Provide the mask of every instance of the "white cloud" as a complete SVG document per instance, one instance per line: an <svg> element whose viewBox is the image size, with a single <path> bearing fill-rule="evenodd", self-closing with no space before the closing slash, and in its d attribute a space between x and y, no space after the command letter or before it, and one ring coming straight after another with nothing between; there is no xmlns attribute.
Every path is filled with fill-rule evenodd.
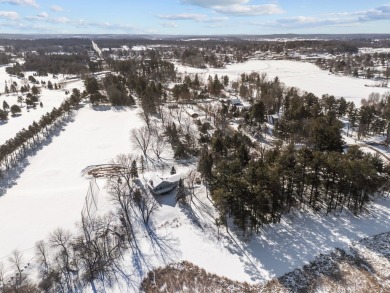
<svg viewBox="0 0 390 293"><path fill-rule="evenodd" d="M37 14L37 17L42 18L48 18L49 16L46 12L42 11L41 13Z"/></svg>
<svg viewBox="0 0 390 293"><path fill-rule="evenodd" d="M229 18L227 17L208 17L210 18L205 18L207 19L203 20L203 22L210 23L218 23L223 22L229 20Z"/></svg>
<svg viewBox="0 0 390 293"><path fill-rule="evenodd" d="M250 16L267 15L280 14L284 12L280 7L275 4L255 5L244 5L234 4L236 5L220 6L214 6L213 9L217 12L224 14L244 16Z"/></svg>
<svg viewBox="0 0 390 293"><path fill-rule="evenodd" d="M194 0L181 0L181 3L193 5L211 9L218 13L239 16L252 16L265 15L280 14L285 12L276 4L251 5L249 0Z"/></svg>
<svg viewBox="0 0 390 293"><path fill-rule="evenodd" d="M61 23L63 24L72 22L70 21L71 20L65 17L58 17L60 18L55 18L51 19L52 22L57 23Z"/></svg>
<svg viewBox="0 0 390 293"><path fill-rule="evenodd" d="M11 11L0 11L0 17L3 18L9 19L11 20L15 20L20 18L19 14L17 12Z"/></svg>
<svg viewBox="0 0 390 293"><path fill-rule="evenodd" d="M215 6L226 6L231 5L244 4L249 2L249 0L181 0L181 3L194 5L203 7L207 8L211 8Z"/></svg>
<svg viewBox="0 0 390 293"><path fill-rule="evenodd" d="M327 14L322 17L300 16L293 17L280 19L270 23L251 23L258 25L264 25L273 27L296 28L304 27L335 26L340 26L355 25L359 23L372 22L382 20L390 20L390 5L384 5L377 8L367 10L363 11L341 12L337 13Z"/></svg>
<svg viewBox="0 0 390 293"><path fill-rule="evenodd" d="M58 5L52 5L50 9L55 12L62 12L64 10L63 7L62 7Z"/></svg>
<svg viewBox="0 0 390 293"><path fill-rule="evenodd" d="M207 18L207 15L201 14L182 13L182 14L163 15L160 14L156 16L160 19L173 20L186 20L201 21Z"/></svg>
<svg viewBox="0 0 390 293"><path fill-rule="evenodd" d="M313 17L299 16L295 17L282 19L280 19L276 21L277 24L283 27L293 27L314 26L332 26L337 25L350 24L354 22L356 22L356 20L352 18L325 18L325 19Z"/></svg>
<svg viewBox="0 0 390 293"><path fill-rule="evenodd" d="M161 23L162 26L168 28L177 28L178 26L179 25L175 22L173 21L171 22L165 22Z"/></svg>
<svg viewBox="0 0 390 293"><path fill-rule="evenodd" d="M374 21L379 20L390 19L390 5L383 5L383 6L365 11L359 12L355 12L355 15L358 15L358 20L361 21Z"/></svg>
<svg viewBox="0 0 390 293"><path fill-rule="evenodd" d="M116 30L124 32L141 32L139 31L145 32L140 28L133 25L127 24L116 24L105 22L91 22L81 19L79 20L70 21L69 25L70 25L81 28L99 28L112 30Z"/></svg>
<svg viewBox="0 0 390 293"><path fill-rule="evenodd" d="M71 19L64 17L46 17L42 12L34 16L20 17L16 12L0 11L0 30L12 29L21 32L30 31L38 33L48 31L59 33L62 32L72 33L81 29L85 33L89 31L92 33L155 33L148 29L134 25L103 22L93 22L80 19ZM2 17L4 19L3 24L1 21Z"/></svg>
<svg viewBox="0 0 390 293"><path fill-rule="evenodd" d="M204 14L200 14L182 13L182 14L162 15L157 15L157 18L161 19L170 20L180 21L181 20L187 20L199 22L204 22L211 23L222 22L228 20L228 18L226 17L210 17Z"/></svg>
<svg viewBox="0 0 390 293"><path fill-rule="evenodd" d="M35 0L0 0L0 3L7 3L13 5L21 5L30 6L35 8L39 8L39 6Z"/></svg>

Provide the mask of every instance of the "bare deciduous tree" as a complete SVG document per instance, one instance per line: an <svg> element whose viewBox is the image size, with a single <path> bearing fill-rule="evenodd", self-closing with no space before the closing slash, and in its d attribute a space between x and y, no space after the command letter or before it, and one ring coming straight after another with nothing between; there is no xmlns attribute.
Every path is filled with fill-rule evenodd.
<svg viewBox="0 0 390 293"><path fill-rule="evenodd" d="M131 246L134 238L133 224L131 216L133 207L132 208L132 203L128 188L121 182L115 178L109 178L107 182L108 189L110 193L111 199L118 209L119 218L126 234L127 240Z"/></svg>
<svg viewBox="0 0 390 293"><path fill-rule="evenodd" d="M43 240L36 242L35 247L35 254L41 267L43 268L43 273L46 274L49 270L50 263L49 260L49 253L48 248L46 244Z"/></svg>
<svg viewBox="0 0 390 293"><path fill-rule="evenodd" d="M80 225L80 236L73 241L73 247L75 251L75 257L79 260L83 273L82 277L84 281L90 284L93 292L97 293L98 291L94 281L98 280L108 286L112 285L115 278L115 267L119 266L118 260L121 256L121 250L122 238L120 234L113 229L113 218L111 213L105 217L87 218L82 218L82 225Z"/></svg>
<svg viewBox="0 0 390 293"><path fill-rule="evenodd" d="M162 154L166 151L167 147L167 145L162 135L161 134L157 134L152 137L151 148L154 154L156 155L157 159L157 160L161 160L161 158Z"/></svg>
<svg viewBox="0 0 390 293"><path fill-rule="evenodd" d="M183 115L183 107L181 106L178 107L173 109L173 116L179 123L181 126L181 123Z"/></svg>
<svg viewBox="0 0 390 293"><path fill-rule="evenodd" d="M143 189L139 188L134 193L134 198L133 196L134 201L140 212L144 223L147 227L150 219L150 216L157 210L159 205L155 199L150 193Z"/></svg>
<svg viewBox="0 0 390 293"><path fill-rule="evenodd" d="M197 175L197 174L196 170L192 170L188 172L186 177L185 179L185 183L188 189L191 190L190 197L190 202L192 202L193 198L194 195L195 197L195 186Z"/></svg>
<svg viewBox="0 0 390 293"><path fill-rule="evenodd" d="M0 288L2 288L4 286L5 282L5 270L4 265L1 261L0 263Z"/></svg>
<svg viewBox="0 0 390 293"><path fill-rule="evenodd" d="M169 124L169 118L168 120L169 113L167 109L163 107L162 107L160 111L160 116L163 128L167 125L168 122Z"/></svg>
<svg viewBox="0 0 390 293"><path fill-rule="evenodd" d="M73 235L68 231L66 231L61 228L58 228L50 234L49 241L50 247L58 251L55 257L55 262L56 260L58 270L60 271L65 279L64 283L66 284L68 290L73 290L75 281L73 277L78 271L77 267L77 263L75 259L72 259L72 250L71 250Z"/></svg>
<svg viewBox="0 0 390 293"><path fill-rule="evenodd" d="M150 114L145 112L146 111L143 111L138 114L138 115L145 123L146 124L148 129L150 129L151 125L151 121Z"/></svg>
<svg viewBox="0 0 390 293"><path fill-rule="evenodd" d="M119 177L121 179L119 180L124 180L128 188L131 189L132 187L132 174L131 172L132 164L135 159L131 154L119 154L111 163L120 167L116 170L116 179L117 181Z"/></svg>
<svg viewBox="0 0 390 293"><path fill-rule="evenodd" d="M151 140L151 136L152 138L151 132L149 128L144 126L138 129L133 129L130 134L130 137L132 142L138 149L142 151L145 158L147 157L147 152L150 146Z"/></svg>
<svg viewBox="0 0 390 293"><path fill-rule="evenodd" d="M23 256L21 252L17 249L13 251L9 257L8 260L16 271L17 271L17 278L13 279L15 280L14 286L16 290L20 287L25 279L25 278L26 277L22 276L23 268Z"/></svg>

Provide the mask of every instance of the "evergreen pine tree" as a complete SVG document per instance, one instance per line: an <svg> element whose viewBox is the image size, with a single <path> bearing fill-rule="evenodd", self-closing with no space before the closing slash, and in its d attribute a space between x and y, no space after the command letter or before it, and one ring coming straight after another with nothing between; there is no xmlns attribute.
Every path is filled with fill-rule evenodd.
<svg viewBox="0 0 390 293"><path fill-rule="evenodd" d="M5 101L3 101L3 109L4 111L8 111L10 107L9 106L7 102Z"/></svg>
<svg viewBox="0 0 390 293"><path fill-rule="evenodd" d="M140 159L141 167L140 166L141 173L144 173L145 169L145 161L143 156L141 155Z"/></svg>
<svg viewBox="0 0 390 293"><path fill-rule="evenodd" d="M132 179L134 179L138 177L137 163L136 160L133 160L131 165L131 169L130 171Z"/></svg>

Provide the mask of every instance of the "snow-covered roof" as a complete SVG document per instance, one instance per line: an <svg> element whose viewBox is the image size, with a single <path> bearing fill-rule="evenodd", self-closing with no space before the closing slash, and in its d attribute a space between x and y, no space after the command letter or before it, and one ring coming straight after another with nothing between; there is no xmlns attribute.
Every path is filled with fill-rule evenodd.
<svg viewBox="0 0 390 293"><path fill-rule="evenodd" d="M192 109L186 109L186 112L191 116L195 116L193 115L198 116L200 115Z"/></svg>
<svg viewBox="0 0 390 293"><path fill-rule="evenodd" d="M150 184L152 188L154 188L160 185L161 183L166 182L176 183L177 182L183 177L182 174L176 174L165 177L162 177L156 174L155 174L148 179L148 184Z"/></svg>
<svg viewBox="0 0 390 293"><path fill-rule="evenodd" d="M237 98L233 98L230 100L232 105L237 105L242 104L241 100Z"/></svg>

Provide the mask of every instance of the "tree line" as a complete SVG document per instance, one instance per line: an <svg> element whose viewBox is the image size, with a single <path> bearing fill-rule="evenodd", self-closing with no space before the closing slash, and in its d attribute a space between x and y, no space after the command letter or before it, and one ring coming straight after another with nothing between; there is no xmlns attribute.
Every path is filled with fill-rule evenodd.
<svg viewBox="0 0 390 293"><path fill-rule="evenodd" d="M44 115L41 118L38 122L33 122L27 129L23 129L16 134L15 137L8 140L0 146L0 177L3 177L5 172L18 165L18 163L26 157L29 151L36 149L59 125L68 118L75 106L79 104L81 98L80 93L77 89L73 89L72 95L62 103L58 109L54 107L51 112Z"/></svg>
<svg viewBox="0 0 390 293"><path fill-rule="evenodd" d="M23 71L36 71L38 75L46 76L48 73L59 74L85 74L89 72L88 65L90 60L88 55L86 52L82 53L68 54L38 54L29 52L25 54L25 62L22 64L17 63L8 69L7 70L8 73L18 75L20 76Z"/></svg>

